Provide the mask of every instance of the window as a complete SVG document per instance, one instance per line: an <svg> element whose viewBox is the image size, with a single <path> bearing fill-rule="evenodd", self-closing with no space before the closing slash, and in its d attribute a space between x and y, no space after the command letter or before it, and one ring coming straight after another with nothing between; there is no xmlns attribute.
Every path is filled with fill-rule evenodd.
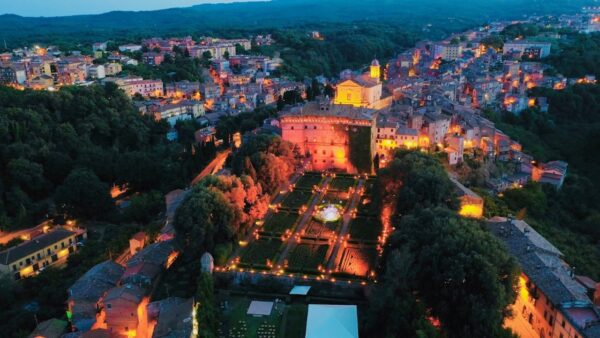
<svg viewBox="0 0 600 338"><path fill-rule="evenodd" d="M17 267L16 264L12 264L14 265L11 267L13 267L13 271L17 271Z"/></svg>
<svg viewBox="0 0 600 338"><path fill-rule="evenodd" d="M554 320L554 318L551 314L550 316L549 323L552 327Z"/></svg>
<svg viewBox="0 0 600 338"><path fill-rule="evenodd" d="M294 130L294 126L290 126L292 127L289 129Z"/></svg>
<svg viewBox="0 0 600 338"><path fill-rule="evenodd" d="M304 125L304 129L308 129L308 126L306 125Z"/></svg>
<svg viewBox="0 0 600 338"><path fill-rule="evenodd" d="M106 304L106 306L109 310L112 306L111 304Z"/></svg>
<svg viewBox="0 0 600 338"><path fill-rule="evenodd" d="M563 318L561 325L564 329L565 326L565 321Z"/></svg>
<svg viewBox="0 0 600 338"><path fill-rule="evenodd" d="M313 129L316 130L317 128L317 126L314 126Z"/></svg>

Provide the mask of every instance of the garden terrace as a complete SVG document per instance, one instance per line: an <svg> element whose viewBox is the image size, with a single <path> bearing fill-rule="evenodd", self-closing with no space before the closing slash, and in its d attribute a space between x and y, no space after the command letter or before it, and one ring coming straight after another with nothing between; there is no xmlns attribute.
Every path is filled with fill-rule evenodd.
<svg viewBox="0 0 600 338"><path fill-rule="evenodd" d="M314 186L319 186L321 183L323 179L322 175L317 173L304 173L306 174L302 175L294 185L295 189L306 190L312 190Z"/></svg>
<svg viewBox="0 0 600 338"><path fill-rule="evenodd" d="M268 268L269 266L268 261L272 262L276 259L280 249L282 246L282 240L274 238L267 239L259 239L255 241L243 251L238 264L245 266L255 268Z"/></svg>
<svg viewBox="0 0 600 338"><path fill-rule="evenodd" d="M297 245L289 255L287 261L287 269L291 271L301 272L318 273L320 267L324 266L326 262L326 257L329 250L329 244L308 244L302 243Z"/></svg>
<svg viewBox="0 0 600 338"><path fill-rule="evenodd" d="M362 242L377 242L378 238L381 234L383 229L381 223L374 217L358 217L351 220L350 224L349 233L350 237L349 241L353 242L357 241Z"/></svg>
<svg viewBox="0 0 600 338"><path fill-rule="evenodd" d="M347 207L349 194L346 192L328 191L324 196L322 200L321 199L321 203L328 203L337 204L343 207L343 208Z"/></svg>
<svg viewBox="0 0 600 338"><path fill-rule="evenodd" d="M285 197L281 205L281 207L288 209L299 209L303 206L309 203L312 196L312 192L308 191L300 190L295 190L288 193Z"/></svg>
<svg viewBox="0 0 600 338"><path fill-rule="evenodd" d="M378 254L376 248L370 247L347 246L344 250L337 269L336 270L343 274L361 277L367 277L370 271L374 270Z"/></svg>
<svg viewBox="0 0 600 338"><path fill-rule="evenodd" d="M338 191L348 191L349 189L350 188L355 186L357 182L356 178L352 176L340 175L338 174L331 182L329 185L329 190Z"/></svg>
<svg viewBox="0 0 600 338"><path fill-rule="evenodd" d="M334 222L322 223L316 220L311 220L309 224L305 228L302 232L302 238L312 238L329 239L336 235L341 225L341 221Z"/></svg>
<svg viewBox="0 0 600 338"><path fill-rule="evenodd" d="M278 236L283 234L287 231L293 232L298 218L299 216L297 212L287 211L282 210L277 212L273 212L265 221L261 231L262 234L270 234Z"/></svg>

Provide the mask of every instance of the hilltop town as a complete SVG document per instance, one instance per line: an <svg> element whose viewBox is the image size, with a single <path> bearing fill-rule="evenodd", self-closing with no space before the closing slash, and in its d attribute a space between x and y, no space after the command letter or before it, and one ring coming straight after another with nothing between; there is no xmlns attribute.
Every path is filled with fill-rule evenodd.
<svg viewBox="0 0 600 338"><path fill-rule="evenodd" d="M177 37L155 37L127 43L99 42L80 50L61 51L57 46L28 46L0 54L0 83L14 94L39 95L40 104L25 107L59 114L55 106L96 106L113 114L126 101L128 113L145 118L137 126L151 134L121 139L114 145L105 140L108 131L92 126L99 117L77 116L78 128L66 127L57 116L61 140L86 130L101 145L133 156L109 174L110 188L99 173L74 177L75 185L96 180L114 209L81 212L88 195L67 184L72 175L65 172L46 186L59 186L53 215L34 227L0 227L0 272L16 285L36 282L56 271L66 277L64 312L41 312L36 302L27 303L26 313L34 314L36 327L29 337L354 337L378 334L389 336L393 313L381 328L371 316L394 312L416 316L409 328L451 337L489 334L493 325L522 337L600 337L600 284L568 263L574 249L562 250L528 222L526 206L519 206L520 215L498 207L503 196L538 188L558 195L572 171L565 158L538 158L495 117L502 113L514 120L530 113L549 114L553 101L541 94L597 84L595 73L572 78L558 73L548 60L564 42L563 33L592 34L600 31L600 8L589 8L576 15L530 17L522 21L494 22L435 41L422 41L387 60L374 58L360 69L345 69L334 77L295 78L285 74L286 64L271 33L237 39ZM524 26L540 28L537 34L512 36L498 45L499 34ZM494 304L493 324L476 318L477 304ZM399 309L380 303L391 292L409 297ZM87 105L76 99L101 88L101 99ZM438 269L436 274L424 268L413 274L404 267L428 263ZM394 284L395 271L413 279L410 287ZM28 136L18 127L11 126L7 137L15 141ZM10 173L32 171L31 166L11 161ZM307 30L306 37L326 44L328 36ZM160 181L162 170L179 178L178 184ZM98 144L89 157L95 163L112 160L99 155ZM158 168L148 166L161 157L170 158L169 165ZM463 315L470 320L463 332L455 328ZM485 297L483 282L488 282L496 297ZM42 95L69 93L56 102ZM455 313L444 303L463 304L467 304ZM45 192L31 189L31 195L40 200ZM23 121L23 128L38 121L33 118ZM103 226L117 219L123 226ZM467 249L478 261L464 258ZM78 262L85 272L73 269Z"/></svg>

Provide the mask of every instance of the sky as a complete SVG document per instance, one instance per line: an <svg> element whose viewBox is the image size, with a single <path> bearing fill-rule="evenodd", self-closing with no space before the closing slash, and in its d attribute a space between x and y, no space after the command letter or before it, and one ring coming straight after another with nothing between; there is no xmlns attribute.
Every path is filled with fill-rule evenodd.
<svg viewBox="0 0 600 338"><path fill-rule="evenodd" d="M83 14L95 14L118 10L136 11L145 10L152 10L179 7L188 7L194 5L205 3L220 3L248 1L246 0L0 0L0 14L15 14L23 16L59 16Z"/></svg>

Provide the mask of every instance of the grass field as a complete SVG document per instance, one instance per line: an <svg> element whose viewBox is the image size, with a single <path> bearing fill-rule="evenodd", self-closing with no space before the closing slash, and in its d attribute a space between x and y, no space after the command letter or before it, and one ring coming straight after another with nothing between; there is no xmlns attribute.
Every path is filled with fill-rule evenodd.
<svg viewBox="0 0 600 338"><path fill-rule="evenodd" d="M372 217L358 217L355 219L351 220L349 232L351 240L373 241L377 241L378 237L382 231L382 225L376 218Z"/></svg>
<svg viewBox="0 0 600 338"><path fill-rule="evenodd" d="M285 323L285 338L304 338L305 336L307 315L308 313L308 309L307 305L303 304L291 304L286 308L286 312L285 314L286 318Z"/></svg>
<svg viewBox="0 0 600 338"><path fill-rule="evenodd" d="M247 314L247 310L252 300L247 298L235 297L229 297L220 301L219 308L221 312L219 327L219 337L269 338L276 338L281 336L283 314L286 310L286 305L283 303L274 303L273 310L269 316L255 317Z"/></svg>
<svg viewBox="0 0 600 338"><path fill-rule="evenodd" d="M281 248L282 244L281 240L277 239L260 239L251 243L243 252L240 258L240 263L246 265L255 267L256 266L267 266L267 260L274 261L280 248Z"/></svg>
<svg viewBox="0 0 600 338"><path fill-rule="evenodd" d="M266 220L262 229L263 232L277 234L283 234L287 230L293 230L295 223L299 216L296 212L280 211L273 214Z"/></svg>
<svg viewBox="0 0 600 338"><path fill-rule="evenodd" d="M288 194L285 198L282 203L282 207L290 209L298 209L302 206L308 204L312 196L312 192L308 191L298 190L294 190Z"/></svg>
<svg viewBox="0 0 600 338"><path fill-rule="evenodd" d="M319 265L324 265L326 256L329 246L326 244L298 244L288 256L288 269L303 272L317 272Z"/></svg>

